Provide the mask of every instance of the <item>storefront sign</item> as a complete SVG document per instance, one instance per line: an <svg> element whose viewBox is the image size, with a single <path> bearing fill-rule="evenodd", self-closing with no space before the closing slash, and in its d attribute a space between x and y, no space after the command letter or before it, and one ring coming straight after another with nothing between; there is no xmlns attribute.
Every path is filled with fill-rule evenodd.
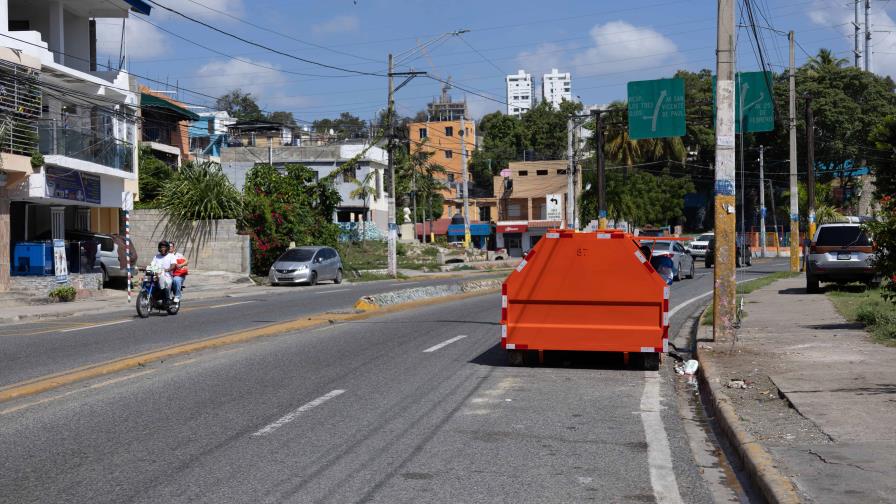
<svg viewBox="0 0 896 504"><path fill-rule="evenodd" d="M48 166L46 170L46 197L95 204L101 204L101 181L99 176L84 173L74 170Z"/></svg>
<svg viewBox="0 0 896 504"><path fill-rule="evenodd" d="M470 224L470 232L471 236L487 236L491 234L491 229L489 224L485 223L477 223L475 224ZM465 236L465 226L462 224L453 224L448 226L448 236Z"/></svg>
<svg viewBox="0 0 896 504"><path fill-rule="evenodd" d="M66 283L68 275L66 253L64 240L58 239L53 239L54 263L54 269L57 283Z"/></svg>
<svg viewBox="0 0 896 504"><path fill-rule="evenodd" d="M523 233L528 231L528 224L513 224L503 225L499 224L497 227L497 233Z"/></svg>

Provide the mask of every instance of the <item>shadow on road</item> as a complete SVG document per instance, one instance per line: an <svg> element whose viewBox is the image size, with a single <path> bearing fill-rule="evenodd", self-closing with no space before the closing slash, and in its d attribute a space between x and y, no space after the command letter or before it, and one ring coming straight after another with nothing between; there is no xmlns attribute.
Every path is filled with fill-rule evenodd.
<svg viewBox="0 0 896 504"><path fill-rule="evenodd" d="M538 351L530 351L526 365L520 366L511 366L508 362L506 351L496 344L469 361L470 363L494 367L518 367L566 369L610 370L631 371L640 371L635 365L636 359L632 358L629 366L625 365L622 353L602 352L543 351L543 362L539 363Z"/></svg>

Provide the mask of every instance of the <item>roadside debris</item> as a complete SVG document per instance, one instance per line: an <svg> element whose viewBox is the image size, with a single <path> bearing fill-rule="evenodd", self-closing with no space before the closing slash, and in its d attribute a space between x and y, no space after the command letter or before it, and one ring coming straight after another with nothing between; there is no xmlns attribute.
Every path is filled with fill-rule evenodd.
<svg viewBox="0 0 896 504"><path fill-rule="evenodd" d="M748 387L744 380L729 380L729 381L726 386L727 388L736 389L747 389Z"/></svg>

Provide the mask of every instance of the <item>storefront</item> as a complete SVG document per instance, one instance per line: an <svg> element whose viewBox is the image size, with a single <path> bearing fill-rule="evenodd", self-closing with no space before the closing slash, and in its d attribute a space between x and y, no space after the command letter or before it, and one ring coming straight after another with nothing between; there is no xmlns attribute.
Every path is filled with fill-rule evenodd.
<svg viewBox="0 0 896 504"><path fill-rule="evenodd" d="M503 248L507 250L508 255L512 257L522 257L523 253L529 248L528 239L528 221L502 221L497 223L496 234L496 244L499 249Z"/></svg>
<svg viewBox="0 0 896 504"><path fill-rule="evenodd" d="M484 250L488 249L489 239L492 234L492 226L488 223L470 223L470 229L471 239L473 248ZM465 224L450 224L448 228L448 234L449 242L463 241L465 234Z"/></svg>

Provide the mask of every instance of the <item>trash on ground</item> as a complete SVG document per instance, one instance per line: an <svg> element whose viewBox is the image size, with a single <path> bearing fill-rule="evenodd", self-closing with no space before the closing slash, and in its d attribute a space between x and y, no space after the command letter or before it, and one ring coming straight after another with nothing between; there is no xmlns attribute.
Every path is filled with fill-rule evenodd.
<svg viewBox="0 0 896 504"><path fill-rule="evenodd" d="M748 387L744 380L728 380L730 381L726 384L727 388L738 389L747 389Z"/></svg>
<svg viewBox="0 0 896 504"><path fill-rule="evenodd" d="M696 360L691 359L686 362L684 366L684 374L690 375L694 375L697 371L700 363Z"/></svg>

